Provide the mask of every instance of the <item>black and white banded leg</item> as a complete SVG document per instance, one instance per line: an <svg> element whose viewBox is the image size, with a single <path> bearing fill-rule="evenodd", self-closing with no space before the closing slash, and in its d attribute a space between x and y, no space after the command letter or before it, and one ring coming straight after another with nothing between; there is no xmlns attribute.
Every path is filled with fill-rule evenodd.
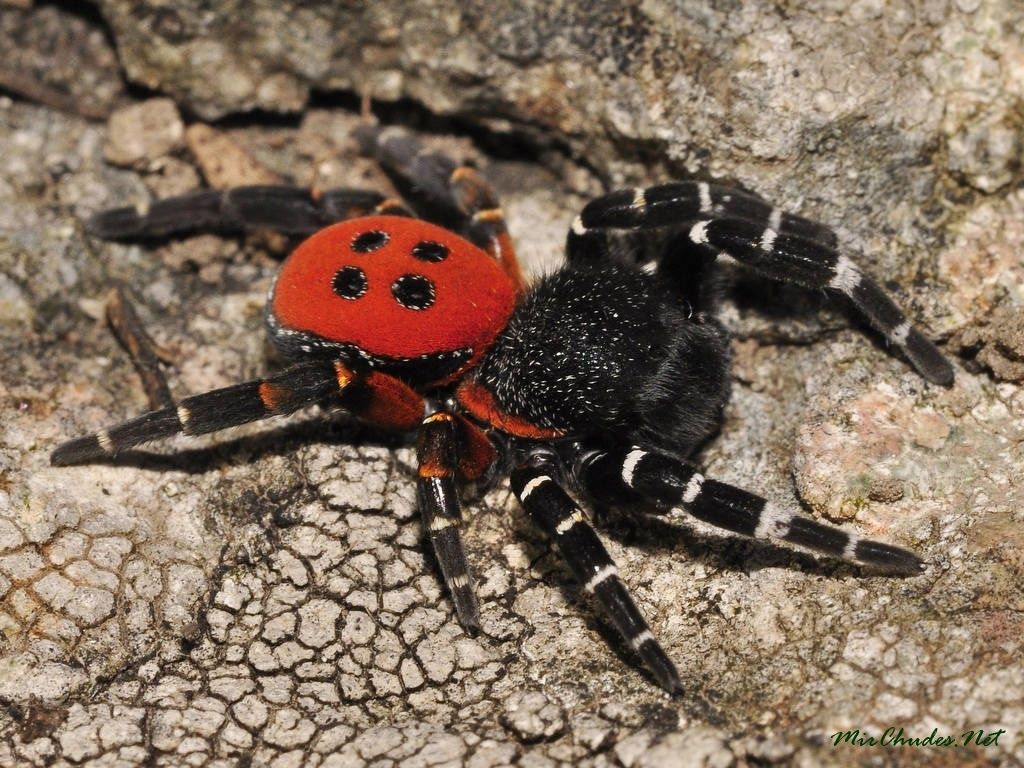
<svg viewBox="0 0 1024 768"><path fill-rule="evenodd" d="M581 584L594 595L618 632L636 652L659 685L671 694L681 693L682 687L677 670L653 635L647 623L619 578L616 566L581 510L543 467L520 466L511 473L512 489L526 510L554 542Z"/></svg>
<svg viewBox="0 0 1024 768"><path fill-rule="evenodd" d="M296 364L273 376L234 385L185 398L175 405L152 411L130 420L89 435L62 443L51 455L51 463L58 466L85 463L111 457L134 446L179 434L200 435L275 416L291 413L302 407L318 403L334 395L353 415L395 430L410 430L419 423L424 407L422 397L402 382L379 372L356 373L339 361L315 360Z"/></svg>
<svg viewBox="0 0 1024 768"><path fill-rule="evenodd" d="M452 413L440 411L427 416L422 422L418 442L418 463L417 496L425 530L433 548L444 579L452 597L460 624L472 636L478 635L481 627L478 602L460 534L461 510L455 479L458 466L456 424Z"/></svg>
<svg viewBox="0 0 1024 768"><path fill-rule="evenodd" d="M255 229L269 229L288 235L307 236L330 224L355 217L381 214L411 216L411 212L398 201L374 191L342 188L323 191L297 187L296 186L244 186L224 190L202 189L180 196L155 201L143 208L125 207L107 210L96 214L88 222L88 231L101 238L111 240L149 239L200 232L233 234Z"/></svg>
<svg viewBox="0 0 1024 768"><path fill-rule="evenodd" d="M729 256L769 278L816 289L828 289L847 296L863 317L891 343L900 349L916 370L928 381L945 386L953 384L954 372L948 360L910 321L874 280L862 272L852 259L838 250L830 229L805 219L782 212L757 199L734 191L727 192L701 182L687 182L611 193L588 204L574 222L566 243L571 261L608 253L608 233L618 230L644 230L669 227L674 233L684 228L692 244Z"/></svg>
<svg viewBox="0 0 1024 768"><path fill-rule="evenodd" d="M577 480L585 492L597 499L617 501L647 501L666 509L674 516L685 512L712 525L749 537L780 540L852 562L877 567L893 574L917 575L925 565L914 553L899 547L863 538L858 535L785 510L759 496L736 487L705 477L693 467L670 456L634 446L608 451L594 451L582 455L574 471Z"/></svg>
<svg viewBox="0 0 1024 768"><path fill-rule="evenodd" d="M682 181L648 187L618 190L590 201L573 223L567 239L568 258L592 259L594 254L608 253L608 233L666 228L677 229L684 223L705 218L727 218L748 221L773 228L779 233L798 236L829 248L836 248L837 236L831 228L818 222L787 212L750 193L706 182Z"/></svg>

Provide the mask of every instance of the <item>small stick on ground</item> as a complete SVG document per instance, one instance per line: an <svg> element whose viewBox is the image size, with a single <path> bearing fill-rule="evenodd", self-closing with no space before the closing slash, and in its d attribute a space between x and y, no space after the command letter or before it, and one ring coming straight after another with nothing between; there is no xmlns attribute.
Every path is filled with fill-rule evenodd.
<svg viewBox="0 0 1024 768"><path fill-rule="evenodd" d="M169 362L169 355L159 349L146 332L134 309L122 288L118 286L109 293L106 309L107 319L117 339L128 353L141 378L152 410L158 410L175 404L160 365L160 361Z"/></svg>
<svg viewBox="0 0 1024 768"><path fill-rule="evenodd" d="M80 116L90 120L105 120L109 115L110 109L83 102L78 98L27 74L5 67L0 66L0 89L9 91L26 100L63 112Z"/></svg>

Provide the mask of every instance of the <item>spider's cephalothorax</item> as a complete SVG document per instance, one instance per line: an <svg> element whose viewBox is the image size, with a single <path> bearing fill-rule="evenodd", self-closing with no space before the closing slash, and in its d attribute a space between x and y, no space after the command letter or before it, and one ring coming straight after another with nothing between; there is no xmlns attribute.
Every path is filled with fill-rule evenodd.
<svg viewBox="0 0 1024 768"><path fill-rule="evenodd" d="M785 541L848 560L912 575L923 562L905 549L866 539L775 506L759 496L703 476L684 459L716 428L729 391L729 336L714 314L713 263L723 253L772 278L841 293L932 383L951 385L954 369L874 282L839 250L832 230L781 211L750 194L695 181L611 193L590 203L571 226L566 266L529 286L523 281L494 193L478 172L426 151L406 132L366 127L359 137L387 169L419 194L410 202L423 217L454 223L459 234L417 218L402 202L362 190L314 192L281 186L202 191L153 204L144 214L126 208L100 213L90 224L95 234L112 239L156 237L200 229L235 231L257 225L308 237L281 266L268 301L267 318L272 339L292 365L271 377L200 394L56 448L54 464L89 462L164 436L210 432L324 401L338 402L364 421L396 431L418 430L418 498L427 531L462 625L472 634L480 629L479 610L461 539L457 481L482 479L499 459L495 444L510 447L512 489L529 514L552 538L576 575L663 689L680 692L680 678L617 575L616 567L564 483L584 497L664 514L685 513L739 534Z"/></svg>

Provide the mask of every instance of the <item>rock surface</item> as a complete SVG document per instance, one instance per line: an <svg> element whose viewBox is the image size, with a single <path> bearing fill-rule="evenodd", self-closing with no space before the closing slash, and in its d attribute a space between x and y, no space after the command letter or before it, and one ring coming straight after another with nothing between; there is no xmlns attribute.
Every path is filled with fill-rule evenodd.
<svg viewBox="0 0 1024 768"><path fill-rule="evenodd" d="M276 264L272 240L201 237L147 247L96 243L81 226L92 211L183 191L212 172L197 138L229 142L233 167L323 185L386 186L386 178L352 151L353 113L314 104L292 122L256 116L211 130L190 118L183 141L147 147L130 171L109 166L103 151L117 136L108 126L0 96L0 209L0 647L1 765L580 765L607 766L935 764L1024 762L1023 501L1024 393L1012 374L1024 288L1024 200L1020 162L1024 60L1019 3L837 4L835 8L643 3L635 6L422 3L402 13L385 1L358 17L334 4L253 5L251 13L207 3L163 5L101 1L129 78L175 99L185 115L217 116L244 109L302 110L310 89L371 89L376 99L414 98L431 111L461 116L430 140L453 154L473 157L497 184L526 265L535 274L557 263L569 220L603 180L654 181L684 170L740 183L828 222L922 324L975 357L950 391L929 387L821 300L737 275L724 315L737 334L734 395L721 433L699 457L709 474L921 552L930 566L918 579L890 579L697 527L615 525L604 538L655 631L684 674L686 695L670 701L650 685L502 484L472 504L466 540L478 577L485 635L464 636L423 546L413 495L413 450L332 414L309 412L198 441L174 440L107 465L51 469L47 456L58 441L146 410L145 398L131 365L102 324L102 302L113 282L126 283L151 334L177 361L168 374L178 396L227 384L264 371L261 306ZM912 736L1005 728L997 745L962 750L831 747L830 734L852 727L876 735L892 725ZM485 147L505 146L495 159L456 134L469 125ZM509 146L541 149L514 160Z"/></svg>

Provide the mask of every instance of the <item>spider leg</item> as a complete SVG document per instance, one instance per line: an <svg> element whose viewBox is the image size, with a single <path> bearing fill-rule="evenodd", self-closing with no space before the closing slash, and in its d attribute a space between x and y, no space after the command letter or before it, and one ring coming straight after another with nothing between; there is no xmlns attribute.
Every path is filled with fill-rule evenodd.
<svg viewBox="0 0 1024 768"><path fill-rule="evenodd" d="M646 621L618 576L615 564L580 509L543 466L520 465L511 474L512 489L527 512L545 531L558 548L578 580L588 592L592 592L618 632L638 654L659 685L671 694L681 693L682 685L675 667L653 635Z"/></svg>
<svg viewBox="0 0 1024 768"><path fill-rule="evenodd" d="M772 224L780 234L795 235L829 248L836 248L837 237L834 231L825 225L797 215L784 212L755 195L735 189L705 182L685 181L668 183L651 187L619 190L595 199L588 203L574 222L567 239L568 259L592 260L595 254L607 253L609 249L609 234L614 231L633 232L662 228L678 231L683 223L708 218L722 218L739 219L760 224L762 229Z"/></svg>
<svg viewBox="0 0 1024 768"><path fill-rule="evenodd" d="M196 232L236 233L258 228L275 230L288 235L307 236L334 222L371 214L412 215L399 201L375 191L343 188L321 191L289 186L244 186L224 190L212 189L197 190L184 195L155 201L143 209L124 207L98 212L87 223L88 231L102 239L113 240L149 239Z"/></svg>
<svg viewBox="0 0 1024 768"><path fill-rule="evenodd" d="M366 154L375 158L388 174L392 176L405 195L425 218L455 230L486 251L499 262L520 289L526 286L496 192L486 179L473 166L457 163L447 155L425 149L414 134L404 129L366 123L356 129L355 136Z"/></svg>
<svg viewBox="0 0 1024 768"><path fill-rule="evenodd" d="M50 456L53 465L79 464L110 457L139 444L179 434L199 435L278 415L284 415L333 395L339 396L340 403L357 417L380 426L396 430L415 429L423 413L423 399L400 380L378 372L356 373L340 361L314 360L294 365L273 376L230 386L183 399L176 405L153 411L96 433L63 443Z"/></svg>
<svg viewBox="0 0 1024 768"><path fill-rule="evenodd" d="M880 567L891 573L903 575L916 575L924 568L924 562L911 551L869 539L782 509L763 498L747 491L706 477L690 465L670 456L632 446L609 451L597 450L581 455L573 472L584 491L597 498L618 501L644 501L656 504L674 516L685 510L695 517L712 525L749 537L780 540L860 564Z"/></svg>
<svg viewBox="0 0 1024 768"><path fill-rule="evenodd" d="M952 366L939 350L917 330L881 287L835 246L830 230L808 220L768 207L767 203L733 192L727 201L722 193L711 193L709 184L689 182L612 193L588 204L573 225L566 244L571 260L609 253L608 231L670 227L676 232L685 229L692 243L727 255L770 278L807 287L829 289L846 295L865 319L891 343L898 347L919 373L930 382L950 387L955 376ZM762 218L750 218L760 212Z"/></svg>
<svg viewBox="0 0 1024 768"><path fill-rule="evenodd" d="M478 603L473 584L473 578L467 562L460 534L461 512L455 478L458 469L456 423L453 414L442 411L429 415L422 421L418 442L418 464L417 496L424 526L440 566L443 577L452 597L460 624L472 636L478 635L481 627Z"/></svg>
<svg viewBox="0 0 1024 768"><path fill-rule="evenodd" d="M645 268L654 267L659 275L670 282L679 296L690 308L696 321L704 321L716 315L720 289L716 279L715 264L717 253L703 246L693 244L685 233L676 233L668 238L662 245L656 262L651 262Z"/></svg>

